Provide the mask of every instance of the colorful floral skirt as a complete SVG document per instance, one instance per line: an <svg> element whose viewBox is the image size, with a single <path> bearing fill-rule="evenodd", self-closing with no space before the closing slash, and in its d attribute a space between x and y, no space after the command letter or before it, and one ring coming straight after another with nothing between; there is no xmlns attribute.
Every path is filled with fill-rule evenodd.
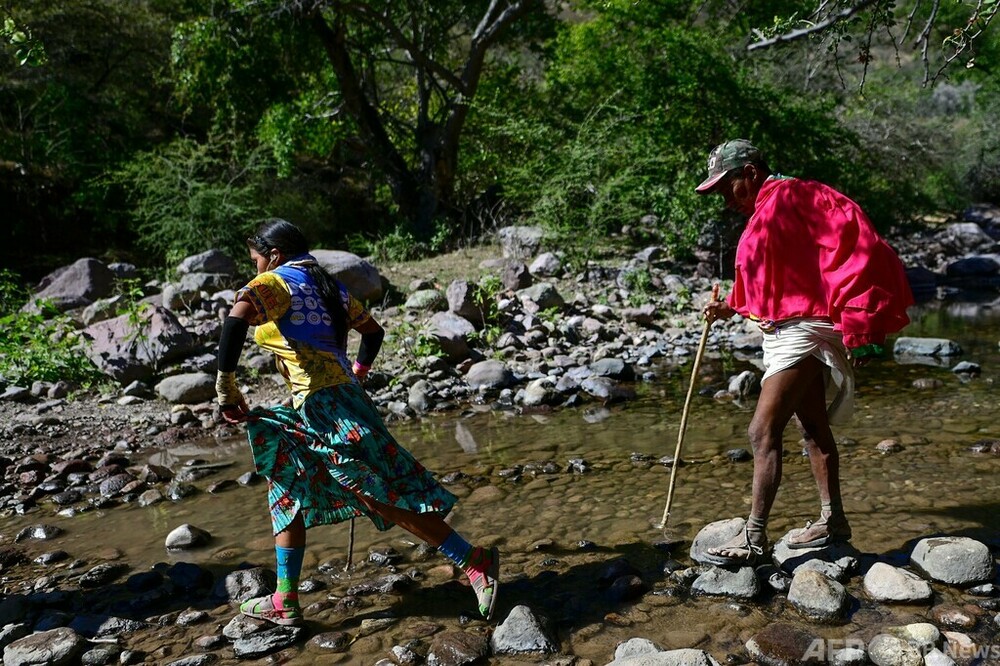
<svg viewBox="0 0 1000 666"><path fill-rule="evenodd" d="M393 524L370 511L355 495L356 491L379 502L420 513L433 512L448 513L457 500L413 456L395 441L369 397L360 386L352 383L325 388L309 396L299 408L280 406L250 410L247 431L257 472L268 480L268 498L274 534L284 530L299 513L307 528L317 525L338 523L359 515L366 515L380 531L389 529Z"/></svg>

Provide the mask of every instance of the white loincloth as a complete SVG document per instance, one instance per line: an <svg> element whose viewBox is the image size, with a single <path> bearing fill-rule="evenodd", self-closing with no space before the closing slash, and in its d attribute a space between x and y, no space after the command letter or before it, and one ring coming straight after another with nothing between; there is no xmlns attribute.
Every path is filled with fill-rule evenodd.
<svg viewBox="0 0 1000 666"><path fill-rule="evenodd" d="M801 318L782 321L773 332L763 332L763 359L765 370L762 383L771 376L794 365L810 356L817 357L825 366L824 373L829 404L827 410L829 422L833 424L845 423L852 417L854 409L854 373L841 333L835 331L830 320L811 318Z"/></svg>

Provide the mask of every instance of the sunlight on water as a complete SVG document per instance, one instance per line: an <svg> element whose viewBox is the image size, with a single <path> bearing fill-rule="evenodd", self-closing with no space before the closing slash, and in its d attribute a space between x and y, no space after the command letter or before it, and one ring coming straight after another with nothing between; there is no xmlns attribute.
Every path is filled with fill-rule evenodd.
<svg viewBox="0 0 1000 666"><path fill-rule="evenodd" d="M501 490L502 503L459 502L451 522L468 537L499 544L506 554L505 576L535 578L546 566L536 544L547 539L546 552L569 558L583 539L606 549L595 561L608 560L615 549L644 551L634 557L661 558L644 545L661 538L658 523L666 496L669 467L631 461L633 452L657 458L673 454L689 370L680 367L656 385L643 387L638 401L609 407L594 405L542 415L518 415L481 409L435 415L418 422L392 425L393 433L419 460L442 476L457 471L487 479ZM859 371L856 415L852 423L838 428L845 503L854 528L854 543L862 552L905 555L915 539L934 533L967 534L994 544L1000 542L994 486L1000 458L967 451L977 439L997 437L998 396L994 388L999 313L988 310L970 318L965 307L920 313L905 334L956 339L966 353L938 364L887 362ZM32 515L7 519L6 533L43 521L66 529L57 546L80 558L118 548L138 570L158 562L185 561L232 566L245 561L271 566L272 554L264 484L142 508L132 505L62 519L47 507ZM745 433L753 408L702 396L694 398L669 525L670 536L689 540L709 521L747 514L752 463L730 463L727 450L748 447ZM604 663L619 640L640 634L669 647L687 647L699 642L717 657L742 645L749 631L767 624L769 610L751 605L738 609L717 600L647 596L629 612L640 626L588 628L588 620L570 623L577 628L563 643L576 654ZM815 485L793 428L787 430L783 481L769 527L772 539L818 515ZM235 477L252 468L246 443L237 439L190 444L149 452L147 461L176 468L188 459L235 462L208 481ZM346 525L311 530L306 572L330 560L345 560L348 540ZM183 523L192 523L214 535L211 547L174 556L162 547L168 532ZM706 360L698 387L721 382L749 365L714 352ZM379 534L365 521L358 521L356 553L363 558L369 547L410 538L399 529ZM523 474L519 481L504 481L498 473L513 466L552 461L559 473ZM893 611L863 605L850 619L856 629L885 620ZM959 359L980 363L984 375L966 383L949 370ZM899 440L904 450L891 455L878 454L874 446L886 437ZM570 459L584 458L592 469L583 475L566 472ZM921 390L912 386L917 379L938 379L941 387ZM600 626L603 616L581 606L577 611ZM451 489L467 497L473 488L459 483ZM891 620L912 620L910 608ZM372 654L386 647L372 642ZM673 556L686 559L686 548Z"/></svg>

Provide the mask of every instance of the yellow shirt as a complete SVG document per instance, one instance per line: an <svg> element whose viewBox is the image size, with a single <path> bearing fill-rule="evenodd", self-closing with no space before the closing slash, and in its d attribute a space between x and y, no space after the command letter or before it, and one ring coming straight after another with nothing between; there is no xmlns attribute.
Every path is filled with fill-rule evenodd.
<svg viewBox="0 0 1000 666"><path fill-rule="evenodd" d="M332 319L312 279L303 267L316 262L307 255L256 277L237 293L236 300L244 300L254 305L255 313L249 322L256 327L254 340L257 345L275 355L277 367L292 393L293 403L296 408L311 394L322 388L356 381L344 348L339 345ZM371 319L370 313L338 282L348 329L354 329Z"/></svg>

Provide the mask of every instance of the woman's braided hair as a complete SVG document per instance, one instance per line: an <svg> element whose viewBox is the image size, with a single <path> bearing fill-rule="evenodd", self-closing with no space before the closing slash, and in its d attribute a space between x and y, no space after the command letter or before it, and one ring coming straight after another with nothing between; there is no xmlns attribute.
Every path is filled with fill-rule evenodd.
<svg viewBox="0 0 1000 666"><path fill-rule="evenodd" d="M258 227L254 235L247 239L247 245L264 256L273 249L279 250L289 259L309 252L309 245L304 235L297 226L283 219L273 218L265 221ZM347 333L347 314L341 297L340 284L337 280L318 264L310 264L302 267L311 277L327 310L331 316L338 346L346 349Z"/></svg>

